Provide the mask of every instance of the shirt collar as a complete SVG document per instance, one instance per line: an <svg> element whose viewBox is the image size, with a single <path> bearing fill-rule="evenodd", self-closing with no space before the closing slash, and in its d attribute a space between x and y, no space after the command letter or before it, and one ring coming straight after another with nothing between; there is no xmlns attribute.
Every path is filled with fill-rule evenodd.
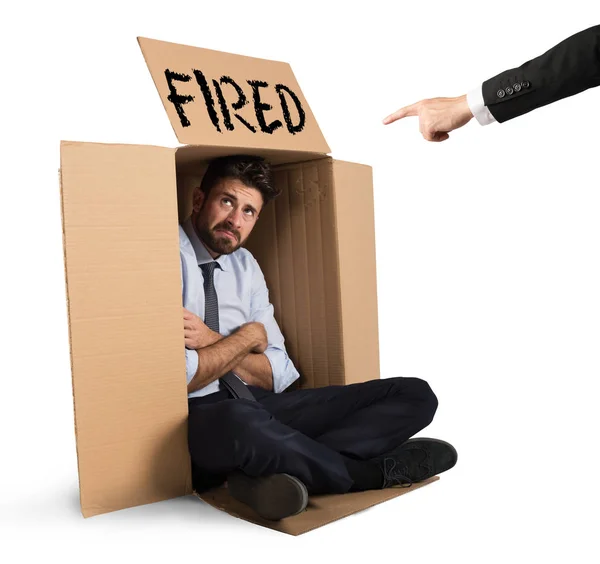
<svg viewBox="0 0 600 564"><path fill-rule="evenodd" d="M196 256L198 265L209 263L215 261L219 264L220 268L224 271L228 270L229 256L227 255L221 255L214 260L205 246L198 236L192 222L191 217L190 217L182 223L182 227L190 240Z"/></svg>

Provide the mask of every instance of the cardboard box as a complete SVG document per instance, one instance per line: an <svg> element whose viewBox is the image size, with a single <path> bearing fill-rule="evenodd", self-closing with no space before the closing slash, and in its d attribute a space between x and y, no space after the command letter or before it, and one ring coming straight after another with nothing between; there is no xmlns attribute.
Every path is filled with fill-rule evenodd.
<svg viewBox="0 0 600 564"><path fill-rule="evenodd" d="M198 183L205 163L216 156L245 153L265 156L275 167L275 179L285 187L281 196L263 211L248 245L264 271L277 319L285 336L289 354L302 375L302 388L358 382L379 377L374 226L371 168L330 158L327 144L288 64L139 38L139 43L179 142L187 145L177 148L61 142L61 192L73 388L81 505L84 517L192 493L186 424L188 412L183 337L178 222L190 214L190 189ZM356 496L325 496L326 515L311 521L309 529L407 491L403 489ZM206 500L226 510L230 501L218 492ZM342 497L355 500L338 504L335 500ZM124 103L135 103L130 92Z"/></svg>

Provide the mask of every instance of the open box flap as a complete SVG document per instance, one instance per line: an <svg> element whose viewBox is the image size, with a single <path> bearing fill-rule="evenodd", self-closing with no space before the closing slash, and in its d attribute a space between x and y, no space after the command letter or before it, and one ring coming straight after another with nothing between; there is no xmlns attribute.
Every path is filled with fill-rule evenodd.
<svg viewBox="0 0 600 564"><path fill-rule="evenodd" d="M141 49L176 135L180 143L255 149L275 149L328 154L330 150L296 80L289 64L138 37Z"/></svg>
<svg viewBox="0 0 600 564"><path fill-rule="evenodd" d="M84 517L180 496L191 493L191 476L187 440L187 399L181 316L181 284L175 177L175 150L161 147L66 142L61 142L61 194L65 266L81 507Z"/></svg>

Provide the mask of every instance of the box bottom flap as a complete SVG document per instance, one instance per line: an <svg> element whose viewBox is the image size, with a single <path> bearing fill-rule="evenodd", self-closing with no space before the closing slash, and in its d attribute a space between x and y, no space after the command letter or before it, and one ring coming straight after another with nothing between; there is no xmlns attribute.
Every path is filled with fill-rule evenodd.
<svg viewBox="0 0 600 564"><path fill-rule="evenodd" d="M247 506L231 497L226 487L222 486L197 495L201 499L210 505L231 515L262 526L285 533L296 536L330 523L378 504L415 490L438 480L440 476L435 476L406 488L400 487L332 495L325 495L311 496L308 503L307 510L298 515L278 521L271 521L260 518Z"/></svg>

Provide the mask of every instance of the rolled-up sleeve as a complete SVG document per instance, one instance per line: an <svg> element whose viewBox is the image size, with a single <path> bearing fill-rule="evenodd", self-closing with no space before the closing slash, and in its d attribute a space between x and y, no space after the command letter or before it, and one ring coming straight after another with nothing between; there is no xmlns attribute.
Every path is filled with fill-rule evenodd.
<svg viewBox="0 0 600 564"><path fill-rule="evenodd" d="M198 368L198 355L197 351L186 348L184 344L186 364L186 373L187 385L192 380L196 373ZM180 270L182 294L182 305L189 308L189 304L186 303L186 266L183 254L180 249ZM180 225L180 248L181 246L182 229Z"/></svg>
<svg viewBox="0 0 600 564"><path fill-rule="evenodd" d="M268 346L264 353L268 359L271 365L273 378L274 392L279 394L299 378L299 374L287 353L285 348L283 335L274 317L274 309L269 300L268 289L262 271L254 258L254 268L252 286L251 313L250 321L263 323L266 331L268 340Z"/></svg>
<svg viewBox="0 0 600 564"><path fill-rule="evenodd" d="M196 350L185 348L186 366L187 385L192 380L196 373L198 368L198 354Z"/></svg>

